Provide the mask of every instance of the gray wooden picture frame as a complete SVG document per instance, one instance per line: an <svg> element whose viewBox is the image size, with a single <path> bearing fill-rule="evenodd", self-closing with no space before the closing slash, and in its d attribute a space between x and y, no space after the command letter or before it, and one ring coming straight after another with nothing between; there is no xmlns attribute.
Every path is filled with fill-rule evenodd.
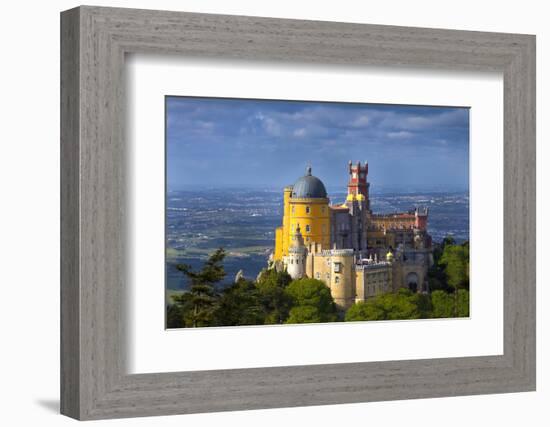
<svg viewBox="0 0 550 427"><path fill-rule="evenodd" d="M80 420L222 411L510 392L535 391L535 37L531 35L493 33L173 12L81 6L61 13L61 413ZM126 332L125 318L126 236L126 175L124 62L126 53L176 54L191 57L250 59L326 64L407 66L454 70L490 70L504 73L504 318L503 355L435 359L128 375L125 370Z"/></svg>

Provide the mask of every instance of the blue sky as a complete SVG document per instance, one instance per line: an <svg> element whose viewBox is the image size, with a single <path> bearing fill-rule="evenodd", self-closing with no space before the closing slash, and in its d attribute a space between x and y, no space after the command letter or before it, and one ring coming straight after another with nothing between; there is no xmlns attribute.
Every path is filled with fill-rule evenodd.
<svg viewBox="0 0 550 427"><path fill-rule="evenodd" d="M329 191L346 190L348 161L368 161L371 190L444 190L468 190L469 163L469 112L468 108L283 101L209 98L166 97L167 177L168 190L209 187L261 187L277 189L292 183L303 174L307 164L311 164L314 174L323 180Z"/></svg>

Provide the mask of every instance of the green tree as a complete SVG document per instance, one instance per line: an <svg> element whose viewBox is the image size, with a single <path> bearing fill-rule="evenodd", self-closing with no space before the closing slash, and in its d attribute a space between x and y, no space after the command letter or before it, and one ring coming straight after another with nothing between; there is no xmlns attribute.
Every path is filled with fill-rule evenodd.
<svg viewBox="0 0 550 427"><path fill-rule="evenodd" d="M273 268L271 269L266 269L262 270L258 277L256 285L260 288L265 287L269 288L274 287L286 288L290 284L292 280L291 276L285 271L278 271Z"/></svg>
<svg viewBox="0 0 550 427"><path fill-rule="evenodd" d="M274 269L270 269L262 271L258 278L256 285L258 289L260 299L266 315L264 320L265 324L280 324L285 322L288 317L292 304L292 298L285 292L285 288L289 285L292 280L291 276L285 271L278 272Z"/></svg>
<svg viewBox="0 0 550 427"><path fill-rule="evenodd" d="M346 321L393 320L416 319L429 315L429 306L424 299L420 299L408 289L401 289L396 293L386 293L377 295L362 302L357 303L350 307L346 313L345 318ZM419 309L419 303L423 303L423 307Z"/></svg>
<svg viewBox="0 0 550 427"><path fill-rule="evenodd" d="M439 318L469 317L469 292L464 289L458 289L458 312L455 311L455 295L440 290L432 292L431 296L432 304L432 318Z"/></svg>
<svg viewBox="0 0 550 427"><path fill-rule="evenodd" d="M261 302L259 292L254 283L245 279L241 279L223 291L217 303L213 316L213 321L216 326L223 326L255 325L264 323L265 315Z"/></svg>
<svg viewBox="0 0 550 427"><path fill-rule="evenodd" d="M454 295L448 293L442 290L436 290L431 293L432 307L432 318L449 318L454 317Z"/></svg>
<svg viewBox="0 0 550 427"><path fill-rule="evenodd" d="M429 286L430 291L441 290L448 290L448 286L446 282L446 277L445 273L444 268L439 262L439 261L443 253L444 244L434 244L433 249L433 264L429 268L427 274L427 278Z"/></svg>
<svg viewBox="0 0 550 427"><path fill-rule="evenodd" d="M442 246L443 250L447 245L455 245L456 243L455 239L451 236L449 235L445 237L442 242Z"/></svg>
<svg viewBox="0 0 550 427"><path fill-rule="evenodd" d="M367 301L358 302L351 306L347 311L345 315L345 321L360 321L381 320L386 320L386 315L383 307L373 303L371 299Z"/></svg>
<svg viewBox="0 0 550 427"><path fill-rule="evenodd" d="M444 249L441 257L439 260L439 264L443 266L446 274L447 282L454 289L467 286L469 283L469 243L467 242L461 245L446 245Z"/></svg>
<svg viewBox="0 0 550 427"><path fill-rule="evenodd" d="M445 291L449 288L446 281L444 270L436 265L432 265L428 270L427 274L427 278L429 286L430 291L442 290Z"/></svg>
<svg viewBox="0 0 550 427"><path fill-rule="evenodd" d="M454 289L448 285L445 270L445 265L440 263L440 260L446 247L456 245L455 239L451 236L446 236L441 243L433 243L433 265L428 269L427 278L430 291L443 290L449 292Z"/></svg>
<svg viewBox="0 0 550 427"><path fill-rule="evenodd" d="M286 294L290 297L293 304L286 323L310 323L331 322L337 320L337 310L329 288L321 281L314 279L305 278L292 281L285 289Z"/></svg>
<svg viewBox="0 0 550 427"><path fill-rule="evenodd" d="M458 316L461 317L469 317L470 314L469 309L470 306L469 291L464 289L460 289L458 292Z"/></svg>
<svg viewBox="0 0 550 427"><path fill-rule="evenodd" d="M423 319L432 317L432 313L433 307L431 298L429 294L419 293L413 293L410 297L411 302L416 305L419 317Z"/></svg>
<svg viewBox="0 0 550 427"><path fill-rule="evenodd" d="M182 328L184 325L183 314L182 307L178 304L170 304L167 306L166 317L166 328Z"/></svg>
<svg viewBox="0 0 550 427"><path fill-rule="evenodd" d="M448 244L444 247L442 256L439 260L439 265L444 268L447 284L453 289L455 297L454 306L454 313L456 318L458 316L459 308L459 289L469 289L469 243L467 242L461 245Z"/></svg>
<svg viewBox="0 0 550 427"><path fill-rule="evenodd" d="M182 308L185 327L199 327L210 326L213 322L213 314L215 307L217 296L214 285L222 280L226 274L223 265L223 261L226 255L224 250L220 248L210 255L200 272L193 271L192 267L186 264L179 264L175 267L183 273L190 282L189 292L186 292L179 296L173 298L176 303Z"/></svg>
<svg viewBox="0 0 550 427"><path fill-rule="evenodd" d="M320 313L319 309L315 307L307 305L293 307L290 311L290 313L286 323L292 324L301 323L320 323L330 321L328 320L324 320Z"/></svg>

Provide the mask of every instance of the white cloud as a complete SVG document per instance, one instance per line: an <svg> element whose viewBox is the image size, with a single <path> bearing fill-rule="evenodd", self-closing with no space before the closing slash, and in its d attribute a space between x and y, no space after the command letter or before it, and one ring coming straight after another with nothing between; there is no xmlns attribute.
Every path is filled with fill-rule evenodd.
<svg viewBox="0 0 550 427"><path fill-rule="evenodd" d="M275 120L271 118L265 118L263 122L264 123L264 127L269 136L280 136L282 132L281 133L282 130L280 124Z"/></svg>
<svg viewBox="0 0 550 427"><path fill-rule="evenodd" d="M354 127L365 127L369 125L371 120L370 121L370 117L367 115L363 114L355 118L355 120L350 124Z"/></svg>
<svg viewBox="0 0 550 427"><path fill-rule="evenodd" d="M398 131L394 132L389 132L385 135L389 138L394 139L406 139L410 138L414 135L412 132L404 131Z"/></svg>
<svg viewBox="0 0 550 427"><path fill-rule="evenodd" d="M388 112L381 120L380 125L385 128L394 129L399 129L409 131L413 130L422 131L429 131L436 128L455 127L467 127L468 119L468 109L454 109L449 111L444 111L438 114L427 115L407 114L398 114L394 112Z"/></svg>

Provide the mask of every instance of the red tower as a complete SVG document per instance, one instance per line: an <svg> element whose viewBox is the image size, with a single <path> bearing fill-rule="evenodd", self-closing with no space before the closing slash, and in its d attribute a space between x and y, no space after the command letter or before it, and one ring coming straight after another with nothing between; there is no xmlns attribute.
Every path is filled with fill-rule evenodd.
<svg viewBox="0 0 550 427"><path fill-rule="evenodd" d="M348 190L348 194L358 195L360 194L364 196L366 202L368 202L369 192L369 185L367 181L368 169L368 164L366 161L363 167L359 161L356 165L353 165L351 161L349 161L349 175Z"/></svg>
<svg viewBox="0 0 550 427"><path fill-rule="evenodd" d="M426 230L427 228L428 216L428 209L427 207L425 208L416 208L415 211L415 228L422 230Z"/></svg>

